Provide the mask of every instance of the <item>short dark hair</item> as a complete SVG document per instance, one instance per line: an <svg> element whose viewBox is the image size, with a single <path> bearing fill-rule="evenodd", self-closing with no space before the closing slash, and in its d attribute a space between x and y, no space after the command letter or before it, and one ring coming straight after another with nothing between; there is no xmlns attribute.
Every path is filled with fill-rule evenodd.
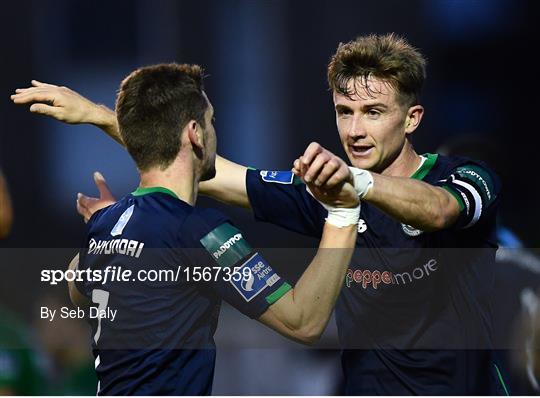
<svg viewBox="0 0 540 398"><path fill-rule="evenodd" d="M357 92L348 90L347 85L350 80L359 78L365 88L367 79L371 76L389 83L397 91L398 99L402 105L412 106L419 103L421 90L426 76L426 60L423 55L403 38L393 34L362 36L347 43L340 43L336 52L332 57L328 67L328 82L331 90L350 97Z"/></svg>
<svg viewBox="0 0 540 398"><path fill-rule="evenodd" d="M203 70L199 65L178 64L172 63L143 67L134 71L122 81L118 94L116 105L116 111L120 133L128 151L136 163L140 171L145 171L150 168L158 166L163 169L169 166L178 154L181 144L181 133L183 129L190 120L195 120L205 129L204 115L209 105L203 91Z"/></svg>

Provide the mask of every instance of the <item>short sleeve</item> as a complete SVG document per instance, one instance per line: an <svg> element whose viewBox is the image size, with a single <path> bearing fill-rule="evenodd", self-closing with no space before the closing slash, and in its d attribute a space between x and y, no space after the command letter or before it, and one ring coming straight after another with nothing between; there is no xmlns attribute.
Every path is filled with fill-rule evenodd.
<svg viewBox="0 0 540 398"><path fill-rule="evenodd" d="M212 289L219 296L244 314L252 318L258 318L273 304L292 288L286 281L282 279L258 251L253 250L244 237L242 232L228 219L214 211L205 211L205 214L191 215L182 228L183 232L190 231L196 231L192 247L197 247L196 251L188 254L192 263L204 268L209 267L219 270L217 274L213 272L213 279L205 287Z"/></svg>
<svg viewBox="0 0 540 398"><path fill-rule="evenodd" d="M490 170L486 167L478 164L470 163L455 168L450 171L448 177L438 181L437 185L446 190L455 197L459 204L460 208L460 215L454 227L457 228L469 228L494 215L497 205L500 192L500 183L498 177Z"/></svg>
<svg viewBox="0 0 540 398"><path fill-rule="evenodd" d="M246 176L246 187L251 207L257 220L273 223L292 231L316 237L321 236L327 211L307 192L305 184L290 171L271 171L248 169Z"/></svg>

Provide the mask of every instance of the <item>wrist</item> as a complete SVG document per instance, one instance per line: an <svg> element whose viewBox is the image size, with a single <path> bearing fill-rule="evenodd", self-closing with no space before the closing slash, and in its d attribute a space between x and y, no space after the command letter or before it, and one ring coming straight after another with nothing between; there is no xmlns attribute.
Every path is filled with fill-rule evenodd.
<svg viewBox="0 0 540 398"><path fill-rule="evenodd" d="M327 223L337 227L342 228L357 224L360 216L360 204L356 205L358 206L352 208L334 207L327 207L328 212L328 216L326 219Z"/></svg>
<svg viewBox="0 0 540 398"><path fill-rule="evenodd" d="M116 114L111 110L104 105L94 104L91 112L89 117L90 123L100 128L105 129L109 129L117 125Z"/></svg>
<svg viewBox="0 0 540 398"><path fill-rule="evenodd" d="M349 167L353 180L354 184L353 184L358 196L362 199L366 198L366 197L372 188L374 183L374 180L372 174L366 170L353 167Z"/></svg>

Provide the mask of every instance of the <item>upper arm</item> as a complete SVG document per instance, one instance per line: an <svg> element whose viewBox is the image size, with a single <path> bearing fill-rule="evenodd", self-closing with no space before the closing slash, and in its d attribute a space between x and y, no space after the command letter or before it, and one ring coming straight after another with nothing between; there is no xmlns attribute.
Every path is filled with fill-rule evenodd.
<svg viewBox="0 0 540 398"><path fill-rule="evenodd" d="M215 294L249 317L258 318L271 305L291 289L290 285L278 275L261 253L251 247L240 230L224 217L212 217L209 210L205 212L211 217L191 216L182 229L196 231L195 241L191 247L199 247L197 251L190 253L191 261L194 266L211 267L220 271L207 286Z"/></svg>
<svg viewBox="0 0 540 398"><path fill-rule="evenodd" d="M201 182L199 185L200 193L231 205L239 206L249 208L250 205L245 184L247 167L237 164L219 156L216 156L216 174L214 178L210 180Z"/></svg>
<svg viewBox="0 0 540 398"><path fill-rule="evenodd" d="M246 185L250 203L255 216L259 220L272 223L293 231L308 235L317 237L321 236L327 212L318 201L307 192L305 184L290 171L269 171L248 169L246 176Z"/></svg>
<svg viewBox="0 0 540 398"><path fill-rule="evenodd" d="M295 310L292 287L273 269L265 258L257 251L251 248L238 229L228 222L218 226L203 237L200 241L205 249L208 261L217 263L223 270L221 276L211 286L219 296L245 315L258 320L283 335L299 342L307 343L312 342L288 320L298 318ZM230 270L235 270L231 274Z"/></svg>
<svg viewBox="0 0 540 398"><path fill-rule="evenodd" d="M496 207L497 200L500 192L500 184L496 175L486 168L476 164L465 164L452 170L448 177L438 182L437 185L446 191L453 197L458 209L458 214L453 225L456 228L469 228L482 221L483 219L492 214Z"/></svg>

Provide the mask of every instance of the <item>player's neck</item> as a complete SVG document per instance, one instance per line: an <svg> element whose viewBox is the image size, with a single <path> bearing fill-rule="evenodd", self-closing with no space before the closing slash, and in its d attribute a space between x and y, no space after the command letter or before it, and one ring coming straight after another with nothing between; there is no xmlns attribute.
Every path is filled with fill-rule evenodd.
<svg viewBox="0 0 540 398"><path fill-rule="evenodd" d="M198 190L198 179L194 170L190 167L183 167L179 163L175 162L165 170L158 168L151 169L140 174L140 188L161 187L166 188L176 194L178 198L194 207L197 198Z"/></svg>
<svg viewBox="0 0 540 398"><path fill-rule="evenodd" d="M416 153L411 143L407 140L398 156L394 160L381 174L388 176L399 177L409 177L414 174L420 165L422 161L421 157Z"/></svg>

